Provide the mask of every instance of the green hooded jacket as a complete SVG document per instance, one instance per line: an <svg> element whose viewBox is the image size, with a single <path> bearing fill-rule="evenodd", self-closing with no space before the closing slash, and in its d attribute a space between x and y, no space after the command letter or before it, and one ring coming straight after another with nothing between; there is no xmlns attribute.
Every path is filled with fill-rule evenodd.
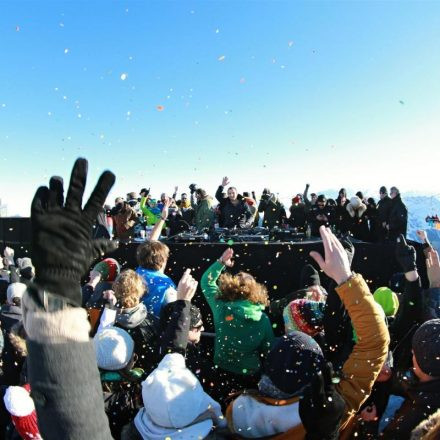
<svg viewBox="0 0 440 440"><path fill-rule="evenodd" d="M274 337L273 331L269 318L263 311L265 306L258 304L254 304L247 300L225 301L216 298L220 292L217 285L217 281L225 266L216 260L203 275L201 281L201 289L212 311L216 334L214 358L214 363L223 369L237 374L246 375L258 373L261 369L262 359L270 350Z"/></svg>

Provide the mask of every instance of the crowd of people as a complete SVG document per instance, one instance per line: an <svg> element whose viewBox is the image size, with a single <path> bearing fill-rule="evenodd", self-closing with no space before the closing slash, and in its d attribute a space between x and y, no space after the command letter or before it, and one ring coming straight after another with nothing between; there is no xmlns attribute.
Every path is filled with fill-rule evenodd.
<svg viewBox="0 0 440 440"><path fill-rule="evenodd" d="M203 276L197 281L187 268L180 280L173 280L165 273L171 250L159 239L173 208L173 200L164 194L159 203L151 199L146 189L123 200L119 199L113 212L115 236L127 239L139 221L138 208L152 228L137 249L137 267L122 267L117 260L104 256L117 248L118 242L96 235L105 200L115 180L113 173L104 171L84 208L82 202L87 173L87 160L76 160L65 200L62 178L55 177L37 190L31 206L32 258L15 258L15 250L5 247L0 265L0 334L1 362L0 437L10 439L120 439L124 440L257 439L415 439L432 440L440 437L440 260L423 231L417 231L424 248L429 285L423 290L414 247L405 242L403 217L407 216L397 189L392 187L389 198L382 187L377 222L367 221L370 235L372 223L381 226L376 239L395 241L395 257L401 268L399 283L394 281L371 292L363 277L350 269L355 249L349 238L337 239L337 207L345 207L347 225L355 224L350 219L361 220L368 209L359 195L349 200L342 190L333 210L324 196L297 196L290 217L277 217L269 227L297 218L294 210L300 206L304 222L322 239L323 252L310 252L310 264L292 270L301 271L301 288L272 302L266 287L250 273L234 271L234 249L228 246L215 262L207 262ZM248 194L238 199L236 188L228 188L226 197L222 196L227 177L217 191L219 206L215 210L211 198L192 184L190 200L182 194L177 215L186 215L197 228L209 227L218 220L225 227L246 226L252 217L250 206L265 214L263 221L271 222L272 205L284 209L268 190L264 192L257 207ZM201 343L206 316L191 302L196 294L204 297L213 317L214 344ZM321 286L320 270L332 281ZM279 317L284 320L284 329L275 328ZM106 218L100 224L107 230ZM121 228L122 218L128 228Z"/></svg>
<svg viewBox="0 0 440 440"><path fill-rule="evenodd" d="M160 220L165 202L170 199L169 213L162 233L172 237L182 232L193 230L197 232L210 231L216 228L241 229L262 226L270 230L288 228L294 231L312 236L319 237L319 228L323 225L330 228L337 236L348 235L363 241L375 242L396 241L400 234L406 236L408 217L408 212L397 188L392 186L389 195L387 188L382 186L379 191L379 202L371 197L365 197L360 191L350 198L342 187L336 199L327 198L324 194L311 193L309 199L309 184L305 188L304 193L295 195L287 213L286 209L277 196L268 188L264 189L259 200L254 192L238 193L237 188L229 185L229 179L224 177L213 198L203 189L194 184L189 185L190 193L183 193L177 198L178 186L171 197L163 192L159 200L152 198L149 189L143 188L138 195L133 191L124 198L120 197L116 198L114 207L107 206L102 214L104 218L97 222L108 237L112 236L124 240L129 240L146 228L150 228Z"/></svg>

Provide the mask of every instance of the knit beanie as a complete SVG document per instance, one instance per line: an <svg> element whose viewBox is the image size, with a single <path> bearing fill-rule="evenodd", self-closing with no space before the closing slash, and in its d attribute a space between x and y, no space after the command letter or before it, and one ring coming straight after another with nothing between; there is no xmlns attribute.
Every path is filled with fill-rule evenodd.
<svg viewBox="0 0 440 440"><path fill-rule="evenodd" d="M386 287L381 287L376 289L373 295L375 301L380 304L384 311L386 316L395 316L398 310L399 306L399 301L397 295L390 288Z"/></svg>
<svg viewBox="0 0 440 440"><path fill-rule="evenodd" d="M10 284L7 289L7 302L12 305L12 300L15 298L19 298L21 299L27 288L26 284L17 282Z"/></svg>
<svg viewBox="0 0 440 440"><path fill-rule="evenodd" d="M31 397L29 392L30 388L28 384L22 386L9 386L6 391L4 397L5 406L11 416L11 419L15 428L23 440L42 440L39 431L36 412L33 400Z"/></svg>
<svg viewBox="0 0 440 440"><path fill-rule="evenodd" d="M321 349L316 341L312 337L302 332L294 331L280 338L274 345L267 358L264 371L271 381L279 390L292 396L299 394L305 386L309 384L312 380L320 371L324 361L324 357Z"/></svg>
<svg viewBox="0 0 440 440"><path fill-rule="evenodd" d="M291 301L284 309L283 316L285 325L286 333L290 333L292 331L301 331L311 336L315 335L323 330L323 320L325 303L306 299L299 299Z"/></svg>
<svg viewBox="0 0 440 440"><path fill-rule="evenodd" d="M319 275L317 271L311 264L307 264L302 268L300 276L300 289L312 286L313 285L320 285L320 279Z"/></svg>
<svg viewBox="0 0 440 440"><path fill-rule="evenodd" d="M301 201L301 197L297 195L298 196L293 197L292 200L292 204L296 205L300 203Z"/></svg>
<svg viewBox="0 0 440 440"><path fill-rule="evenodd" d="M126 367L130 361L132 357L134 349L134 342L130 335L124 330L118 327L108 327L97 333L93 339L94 346L98 367L105 370L114 371L122 369Z"/></svg>
<svg viewBox="0 0 440 440"><path fill-rule="evenodd" d="M362 204L362 200L357 196L355 196L350 199L350 203L354 209L358 209L361 205Z"/></svg>
<svg viewBox="0 0 440 440"><path fill-rule="evenodd" d="M114 281L120 272L120 265L115 259L111 258L106 258L98 263L94 266L93 270L100 273L103 281Z"/></svg>
<svg viewBox="0 0 440 440"><path fill-rule="evenodd" d="M412 340L412 347L415 357L420 368L425 374L435 377L440 377L440 319L432 319L421 325L415 333Z"/></svg>

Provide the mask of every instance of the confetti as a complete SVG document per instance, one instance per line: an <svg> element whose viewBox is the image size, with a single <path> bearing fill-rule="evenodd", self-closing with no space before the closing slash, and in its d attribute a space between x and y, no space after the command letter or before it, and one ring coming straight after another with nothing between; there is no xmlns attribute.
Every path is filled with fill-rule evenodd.
<svg viewBox="0 0 440 440"><path fill-rule="evenodd" d="M64 50L64 54L70 53L69 52L69 48L65 48Z"/></svg>
<svg viewBox="0 0 440 440"><path fill-rule="evenodd" d="M156 108L157 111L162 112L165 108L165 107L161 105L157 105Z"/></svg>
<svg viewBox="0 0 440 440"><path fill-rule="evenodd" d="M15 31L18 32L20 31L20 26L17 25L15 28Z"/></svg>
<svg viewBox="0 0 440 440"><path fill-rule="evenodd" d="M235 318L234 317L233 315L229 315L225 317L225 320L227 321L231 321Z"/></svg>
<svg viewBox="0 0 440 440"><path fill-rule="evenodd" d="M243 77L241 78L240 79L240 83L243 84L246 82L245 78Z"/></svg>
<svg viewBox="0 0 440 440"><path fill-rule="evenodd" d="M289 48L293 46L294 43L291 39L288 43L288 46Z"/></svg>
<svg viewBox="0 0 440 440"><path fill-rule="evenodd" d="M128 75L127 73L123 73L120 75L120 79L123 81L125 81L127 79Z"/></svg>
<svg viewBox="0 0 440 440"><path fill-rule="evenodd" d="M234 241L231 239L227 241L227 244L230 246L234 244Z"/></svg>
<svg viewBox="0 0 440 440"><path fill-rule="evenodd" d="M224 61L226 57L225 55L222 55L218 57L218 61Z"/></svg>

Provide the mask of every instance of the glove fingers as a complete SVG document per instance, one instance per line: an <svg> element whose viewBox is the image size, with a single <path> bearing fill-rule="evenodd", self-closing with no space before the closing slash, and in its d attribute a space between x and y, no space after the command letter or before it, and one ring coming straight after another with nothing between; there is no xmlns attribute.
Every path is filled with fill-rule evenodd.
<svg viewBox="0 0 440 440"><path fill-rule="evenodd" d="M92 241L92 255L94 260L100 258L106 254L113 251L117 249L118 245L118 242L113 241L105 239L98 239Z"/></svg>
<svg viewBox="0 0 440 440"><path fill-rule="evenodd" d="M75 163L72 172L70 182L66 199L66 203L65 208L71 211L77 211L81 210L82 203L82 199L85 187L87 176L88 164L87 160L82 158L78 158Z"/></svg>
<svg viewBox="0 0 440 440"><path fill-rule="evenodd" d="M46 210L48 206L49 194L49 190L46 186L42 186L37 189L37 190L34 196L31 206L31 217L35 216L36 215L45 213Z"/></svg>
<svg viewBox="0 0 440 440"><path fill-rule="evenodd" d="M49 187L50 190L48 203L50 208L58 207L62 207L64 202L64 194L63 181L62 177L58 176L52 176L50 180Z"/></svg>
<svg viewBox="0 0 440 440"><path fill-rule="evenodd" d="M105 171L100 177L84 209L84 214L90 221L94 221L98 215L99 211L103 206L107 196L109 192L115 181L115 175L109 171Z"/></svg>

